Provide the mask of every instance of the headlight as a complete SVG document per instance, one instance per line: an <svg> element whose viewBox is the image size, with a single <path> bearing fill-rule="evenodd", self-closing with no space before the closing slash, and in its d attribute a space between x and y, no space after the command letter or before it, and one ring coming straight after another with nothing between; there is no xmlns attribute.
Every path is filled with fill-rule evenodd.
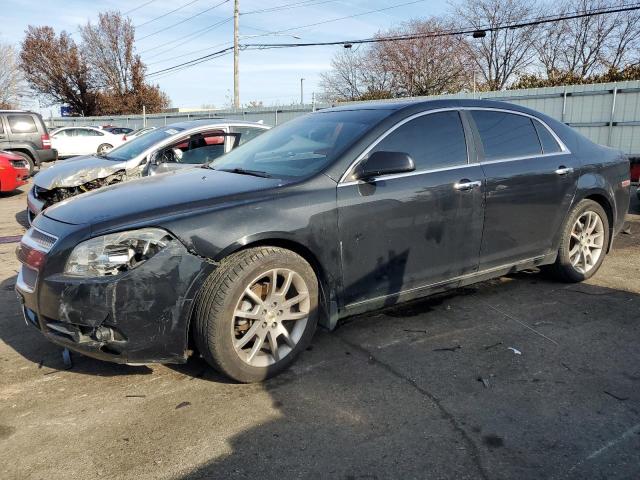
<svg viewBox="0 0 640 480"><path fill-rule="evenodd" d="M152 257L168 245L172 238L166 231L156 228L147 228L143 229L116 233L94 238L81 243L76 246L67 260L64 273L70 275L88 277L114 275L134 268Z"/></svg>

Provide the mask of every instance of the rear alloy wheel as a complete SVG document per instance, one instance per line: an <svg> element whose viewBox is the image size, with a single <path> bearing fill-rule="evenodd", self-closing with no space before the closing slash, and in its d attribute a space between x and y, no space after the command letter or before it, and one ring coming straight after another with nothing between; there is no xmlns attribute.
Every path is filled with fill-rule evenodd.
<svg viewBox="0 0 640 480"><path fill-rule="evenodd" d="M226 258L206 282L197 300L194 319L194 335L199 351L210 364L223 373L240 382L255 382L271 377L286 368L309 343L314 333L317 321L318 291L317 279L312 268L303 258L291 251L274 247L262 247L247 250Z"/></svg>
<svg viewBox="0 0 640 480"><path fill-rule="evenodd" d="M598 269L604 260L610 236L608 218L601 205L591 200L582 200L571 213L564 229L557 260L554 266L555 271L562 280L570 282L579 282L591 277Z"/></svg>
<svg viewBox="0 0 640 480"><path fill-rule="evenodd" d="M113 147L111 144L104 143L106 144L100 144L97 150L97 154L100 155L104 155L114 148Z"/></svg>

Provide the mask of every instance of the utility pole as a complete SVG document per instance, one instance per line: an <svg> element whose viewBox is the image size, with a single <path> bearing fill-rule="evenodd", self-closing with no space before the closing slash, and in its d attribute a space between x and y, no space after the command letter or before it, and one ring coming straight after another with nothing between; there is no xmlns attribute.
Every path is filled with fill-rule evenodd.
<svg viewBox="0 0 640 480"><path fill-rule="evenodd" d="M234 0L234 69L234 108L240 108L239 85L239 0Z"/></svg>
<svg viewBox="0 0 640 480"><path fill-rule="evenodd" d="M303 83L305 79L304 78L300 78L300 103L301 105L304 104L304 96Z"/></svg>

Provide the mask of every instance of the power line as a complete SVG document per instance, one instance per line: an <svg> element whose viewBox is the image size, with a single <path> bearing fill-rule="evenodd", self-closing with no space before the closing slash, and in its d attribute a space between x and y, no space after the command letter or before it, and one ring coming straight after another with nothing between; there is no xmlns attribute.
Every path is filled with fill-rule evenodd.
<svg viewBox="0 0 640 480"><path fill-rule="evenodd" d="M437 37L469 35L479 31L492 32L509 29L515 29L593 16L631 11L640 10L640 3L617 8L611 8L595 9L569 15L561 15L542 17L538 17L529 21L476 28L465 28L457 30L449 30L445 31L370 38L363 39L322 42L275 44L249 44L241 45L242 49L254 50L276 48L293 48L315 46L331 46L340 45L349 46L355 44L377 43L408 40L422 38L433 38ZM222 50L170 67L149 74L149 76L191 67L231 51L234 47L228 47Z"/></svg>
<svg viewBox="0 0 640 480"><path fill-rule="evenodd" d="M153 72L147 75L148 77L157 75L165 72L170 71L186 66L191 66L196 65L203 62L216 57L226 52L233 50L233 47L231 46L213 53L176 65L163 69Z"/></svg>
<svg viewBox="0 0 640 480"><path fill-rule="evenodd" d="M432 32L391 36L382 37L384 36L362 39L333 41L327 42L308 42L273 44L247 44L241 46L245 49L293 48L295 47L349 45L359 44L376 43L417 39L422 38L434 38L446 36L456 36L467 35L479 32L492 32L509 29L515 29L528 27L580 18L596 16L606 14L640 10L640 4L638 3L617 8L608 8L596 9L568 15L564 15L541 17L525 22L514 23L510 23L502 25L467 28L456 30L444 30L437 32Z"/></svg>
<svg viewBox="0 0 640 480"><path fill-rule="evenodd" d="M215 28L224 24L232 20L234 17L228 17L208 26L184 36L178 38L173 40L142 51L139 53L142 54L164 47L188 38L189 39L172 47L162 52L155 54L150 57L151 58L161 55L190 41L207 33Z"/></svg>
<svg viewBox="0 0 640 480"><path fill-rule="evenodd" d="M241 15L247 15L265 13L269 13L278 11L311 6L319 5L339 1L337 0L306 0L303 1L271 7L244 12L241 13Z"/></svg>
<svg viewBox="0 0 640 480"><path fill-rule="evenodd" d="M156 1L157 0L150 0L136 7L124 12L123 15L127 15L144 7Z"/></svg>
<svg viewBox="0 0 640 480"><path fill-rule="evenodd" d="M138 41L143 40L147 38L164 32L167 30L184 23L188 21L212 10L224 4L229 2L231 0L224 0L210 7L184 19L151 33L144 36L138 39Z"/></svg>
<svg viewBox="0 0 640 480"><path fill-rule="evenodd" d="M177 8L159 16L135 26L135 28L138 28L148 24L156 21L169 15L178 11L199 1L201 0L191 0L191 1Z"/></svg>

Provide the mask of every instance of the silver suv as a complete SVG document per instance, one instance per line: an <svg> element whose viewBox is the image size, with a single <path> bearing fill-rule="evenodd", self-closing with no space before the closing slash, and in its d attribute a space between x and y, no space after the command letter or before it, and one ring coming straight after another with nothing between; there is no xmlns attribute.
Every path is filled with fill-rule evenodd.
<svg viewBox="0 0 640 480"><path fill-rule="evenodd" d="M81 156L56 162L49 168L38 173L34 178L34 184L28 195L28 217L30 222L39 213L51 205L70 197L106 186L145 176L149 176L185 168L192 168L212 161L218 157L271 128L260 123L237 121L206 119L178 123L156 129L142 136L135 138L104 154Z"/></svg>

